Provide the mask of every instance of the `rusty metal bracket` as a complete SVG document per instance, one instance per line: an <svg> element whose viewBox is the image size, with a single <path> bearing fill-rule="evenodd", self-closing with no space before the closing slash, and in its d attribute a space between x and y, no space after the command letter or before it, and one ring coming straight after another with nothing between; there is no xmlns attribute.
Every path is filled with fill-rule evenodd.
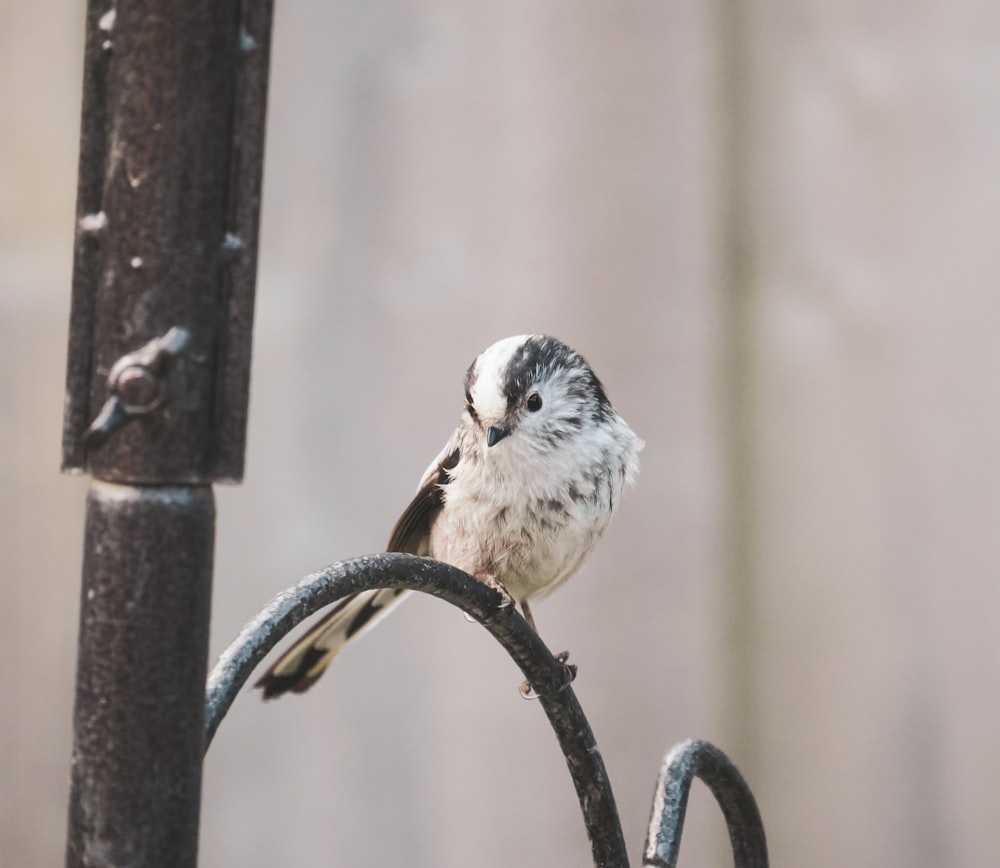
<svg viewBox="0 0 1000 868"><path fill-rule="evenodd" d="M165 16L156 0L88 0L72 298L63 435L63 468L113 482L146 484L238 481L243 473L258 240L272 0L195 0ZM108 403L108 376L119 360L174 326L183 326L188 332L184 366L184 393L174 395L168 412L156 413L156 424L123 424L136 416ZM118 381L118 385L145 398L156 385L138 371Z"/></svg>

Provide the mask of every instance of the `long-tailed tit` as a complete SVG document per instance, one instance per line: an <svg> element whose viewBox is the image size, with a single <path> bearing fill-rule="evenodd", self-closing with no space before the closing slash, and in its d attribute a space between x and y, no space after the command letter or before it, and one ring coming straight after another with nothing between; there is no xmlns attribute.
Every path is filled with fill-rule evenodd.
<svg viewBox="0 0 1000 868"><path fill-rule="evenodd" d="M465 406L458 428L425 473L416 495L393 529L387 550L431 557L450 564L506 592L533 625L528 600L548 594L570 577L587 557L618 507L623 488L636 477L642 442L614 410L600 382L582 356L551 336L521 335L498 341L478 356L465 375ZM392 589L359 593L342 601L283 655L257 683L267 698L309 689L347 642L369 629L408 593Z"/></svg>

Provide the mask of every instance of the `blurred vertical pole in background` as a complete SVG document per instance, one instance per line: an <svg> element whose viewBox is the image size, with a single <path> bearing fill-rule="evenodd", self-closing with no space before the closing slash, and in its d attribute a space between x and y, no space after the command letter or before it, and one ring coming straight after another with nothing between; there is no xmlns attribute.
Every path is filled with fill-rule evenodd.
<svg viewBox="0 0 1000 868"><path fill-rule="evenodd" d="M723 375L725 451L728 495L725 514L727 555L724 580L727 591L725 617L728 654L727 712L730 744L752 778L759 771L760 723L757 706L759 638L755 509L756 498L754 407L755 366L754 315L755 310L751 132L752 88L752 14L743 3L723 0L717 4L721 95L719 104L721 149L720 188L722 327L725 333Z"/></svg>
<svg viewBox="0 0 1000 868"><path fill-rule="evenodd" d="M268 0L244 7L239 0L198 0L168 10L150 0L93 0L88 8L74 270L62 466L94 476L87 504L67 865L191 866L197 861L204 694L214 536L213 481L241 479L243 467L271 12Z"/></svg>

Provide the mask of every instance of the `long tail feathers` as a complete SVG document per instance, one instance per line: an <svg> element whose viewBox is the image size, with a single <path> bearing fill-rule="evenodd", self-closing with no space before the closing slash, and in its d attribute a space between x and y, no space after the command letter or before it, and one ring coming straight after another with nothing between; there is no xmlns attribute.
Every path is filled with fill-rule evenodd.
<svg viewBox="0 0 1000 868"><path fill-rule="evenodd" d="M402 590L385 589L357 594L344 600L280 657L254 686L263 690L263 699L275 698L289 691L300 693L308 689L323 673L336 655L348 642L380 621L408 592Z"/></svg>

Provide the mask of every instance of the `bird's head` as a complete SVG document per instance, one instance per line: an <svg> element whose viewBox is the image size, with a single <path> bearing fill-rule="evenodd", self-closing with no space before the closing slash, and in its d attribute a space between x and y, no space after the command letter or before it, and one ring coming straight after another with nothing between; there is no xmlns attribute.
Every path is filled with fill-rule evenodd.
<svg viewBox="0 0 1000 868"><path fill-rule="evenodd" d="M480 354L467 371L465 382L466 415L470 423L477 428L488 448L504 449L507 438L520 443L519 448L540 451L550 450L613 417L614 412L600 382L582 356L555 338L538 335L521 335L500 340Z"/></svg>

